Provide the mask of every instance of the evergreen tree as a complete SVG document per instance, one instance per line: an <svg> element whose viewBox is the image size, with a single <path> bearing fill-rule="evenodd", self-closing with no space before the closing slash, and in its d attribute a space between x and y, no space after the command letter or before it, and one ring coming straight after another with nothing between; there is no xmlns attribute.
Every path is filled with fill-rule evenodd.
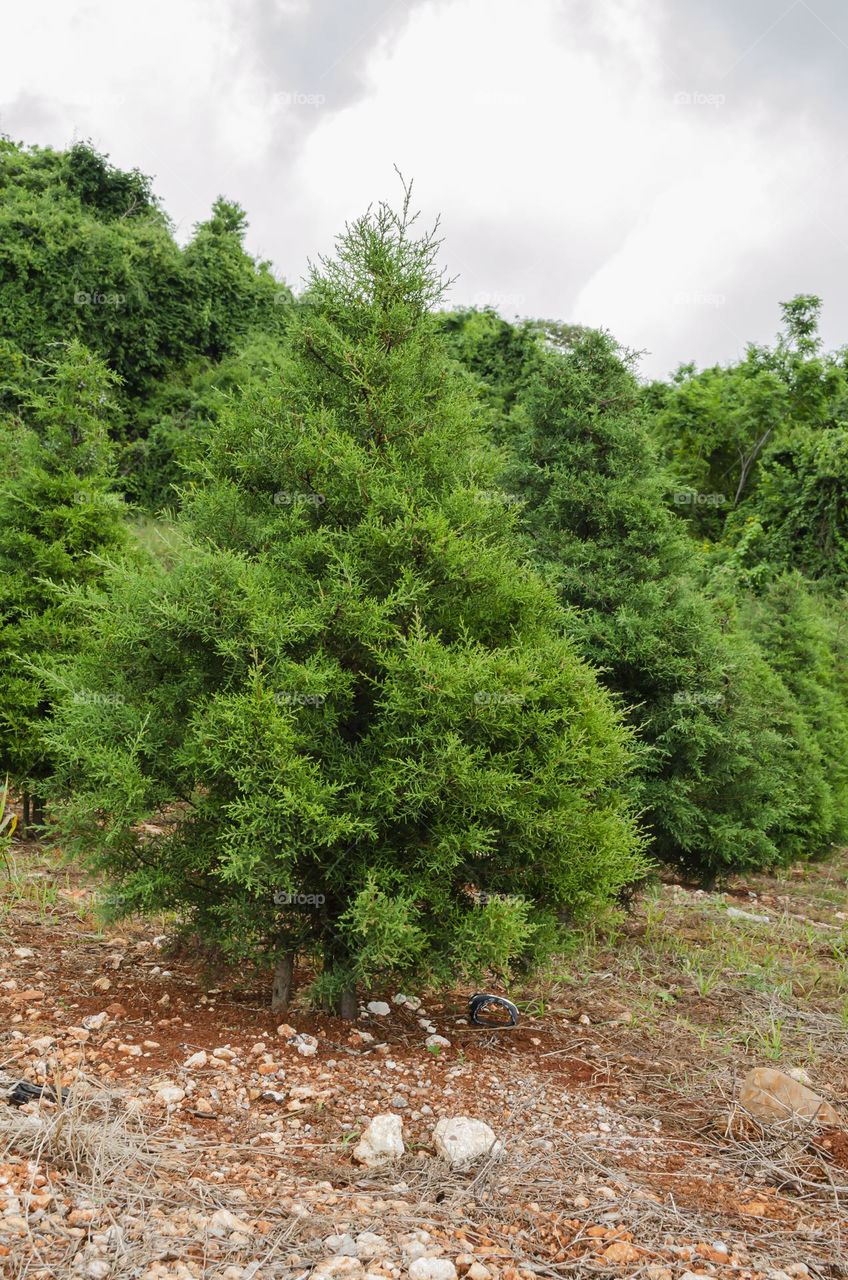
<svg viewBox="0 0 848 1280"><path fill-rule="evenodd" d="M733 600L711 601L698 583L704 573L683 522L668 508L668 480L650 445L644 399L632 374L609 337L588 332L568 354L539 353L536 373L513 421L514 460L508 476L510 488L525 503L524 522L539 562L571 611L571 630L582 652L603 670L607 684L625 703L644 745L640 795L659 856L708 878L740 866L762 866L812 849L799 843L798 832L824 804L816 754L791 695L738 625Z"/></svg>
<svg viewBox="0 0 848 1280"><path fill-rule="evenodd" d="M77 343L71 343L50 371L39 380L31 376L20 414L7 416L0 425L4 465L3 483L0 489L0 655L4 676L0 689L0 771L37 799L51 768L42 733L53 703L43 676L33 669L53 657L72 653L79 643L79 624L64 609L59 588L96 582L103 573L102 557L126 545L121 502L112 491L112 463L108 435L113 407L110 398L114 379L100 362Z"/></svg>
<svg viewBox="0 0 848 1280"><path fill-rule="evenodd" d="M514 550L515 515L492 482L491 451L475 426L479 411L443 346L432 311L442 288L433 235L414 238L407 199L402 215L381 206L346 229L335 258L313 271L308 306L294 316L286 375L249 389L221 413L201 482L188 491L168 563L113 571L107 596L88 600L92 645L61 679L102 692L98 703L66 699L51 736L62 762L60 822L115 880L122 910L170 908L232 955L275 965L274 1003L285 1005L296 950L320 953L324 967L314 993L353 1013L353 985L390 973L444 981L492 969L506 975L514 959L538 956L555 942L563 912L579 916L606 902L642 871L641 843L621 784L630 763L629 739L610 700L564 635L556 598ZM161 836L139 824L159 815Z"/></svg>

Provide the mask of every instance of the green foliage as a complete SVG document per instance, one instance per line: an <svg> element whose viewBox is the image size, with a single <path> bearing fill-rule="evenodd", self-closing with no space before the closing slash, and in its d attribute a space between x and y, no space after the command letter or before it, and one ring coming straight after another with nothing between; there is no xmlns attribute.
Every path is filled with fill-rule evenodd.
<svg viewBox="0 0 848 1280"><path fill-rule="evenodd" d="M697 373L692 365L682 367L670 388L657 383L646 392L646 401L655 412L653 431L678 479L680 512L690 516L697 531L734 547L753 519L763 526L751 567L772 566L778 572L795 567L811 577L841 584L846 582L848 531L846 500L846 419L848 415L848 372L844 353L822 356L818 334L819 298L801 295L782 305L784 326L773 348L750 346L743 361L725 368L716 367Z"/></svg>
<svg viewBox="0 0 848 1280"><path fill-rule="evenodd" d="M283 330L290 293L275 281L266 263L254 263L242 246L244 215L238 207L220 199L184 250L178 246L152 192L149 179L135 170L127 174L113 167L87 144L78 144L65 153L39 148L27 149L0 138L0 335L29 355L48 356L52 343L75 337L100 356L121 379L124 397L144 397L159 380L199 356L212 361L233 350L256 326L270 333ZM136 435L131 415L128 432Z"/></svg>
<svg viewBox="0 0 848 1280"><path fill-rule="evenodd" d="M138 414L139 436L124 447L119 457L119 471L126 494L148 512L179 506L179 489L200 466L209 438L225 405L257 383L285 376L286 347L277 336L257 333L234 353L213 364L201 359L187 365L152 391Z"/></svg>
<svg viewBox="0 0 848 1280"><path fill-rule="evenodd" d="M414 238L407 206L399 216L383 206L347 228L335 257L314 271L306 305L291 318L285 378L257 379L220 409L201 473L188 488L167 560L112 570L108 594L88 600L90 643L59 680L98 691L97 701L65 700L50 735L59 760L60 823L113 878L123 910L169 908L235 956L269 960L295 948L321 952L325 964L317 992L333 996L390 972L442 980L531 957L556 934L562 913L589 914L642 872L641 843L621 783L630 767L631 743L609 698L562 633L563 618L552 593L516 550L516 515L495 490L490 447L475 425L480 413L445 348L431 311L442 290L433 235ZM139 825L156 814L163 821L161 836ZM476 890L501 896L482 908Z"/></svg>
<svg viewBox="0 0 848 1280"><path fill-rule="evenodd" d="M644 745L640 795L659 856L706 876L736 867L764 865L823 847L826 817L802 844L798 826L824 805L815 768L816 748L808 739L799 745L802 720L790 694L741 628L731 601L710 600L698 583L704 572L682 522L667 507L669 481L651 450L644 396L610 338L590 332L567 355L540 354L535 375L515 417L510 488L524 502L524 522L538 560L572 613L571 630L582 652L602 669L606 683L622 698Z"/></svg>
<svg viewBox="0 0 848 1280"><path fill-rule="evenodd" d="M0 498L0 659L5 673L0 692L0 767L18 785L37 790L50 768L41 732L52 710L52 700L43 678L32 666L73 651L78 643L78 623L64 610L59 587L96 585L104 571L99 557L120 549L126 542L120 502L111 489L112 479L108 431L112 411L111 392L114 379L96 358L73 342L50 369L32 384L21 416L7 417L0 424L4 469Z"/></svg>
<svg viewBox="0 0 848 1280"><path fill-rule="evenodd" d="M777 577L760 595L746 598L747 625L796 702L804 719L805 737L815 742L822 784L825 793L824 812L831 819L821 832L809 832L811 842L844 841L848 835L848 664L848 615L843 602L836 603L813 591L798 572Z"/></svg>

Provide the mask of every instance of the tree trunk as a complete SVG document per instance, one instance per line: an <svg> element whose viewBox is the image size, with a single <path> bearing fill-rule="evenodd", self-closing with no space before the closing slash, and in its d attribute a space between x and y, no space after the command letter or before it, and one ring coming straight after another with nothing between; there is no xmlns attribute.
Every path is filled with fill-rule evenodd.
<svg viewBox="0 0 848 1280"><path fill-rule="evenodd" d="M324 968L326 974L350 972L350 958L348 950L343 940L340 936L335 922L336 916L329 925L325 934L323 944ZM333 1000L330 1011L340 1017L349 1020L357 1018L358 1008L355 983L348 979ZM330 908L337 907L337 903L331 901Z"/></svg>
<svg viewBox="0 0 848 1280"><path fill-rule="evenodd" d="M295 952L289 951L281 956L274 970L271 1000L271 1010L276 1013L283 1013L287 1012L292 993L294 973Z"/></svg>
<svg viewBox="0 0 848 1280"><path fill-rule="evenodd" d="M358 1006L355 985L351 985L342 990L337 998L335 1011L339 1017L348 1020L353 1020L357 1018Z"/></svg>
<svg viewBox="0 0 848 1280"><path fill-rule="evenodd" d="M39 827L44 825L44 801L34 794L31 798L31 818L33 827Z"/></svg>
<svg viewBox="0 0 848 1280"><path fill-rule="evenodd" d="M22 800L22 820L19 833L21 840L26 838L30 822L30 798L29 791L24 790Z"/></svg>

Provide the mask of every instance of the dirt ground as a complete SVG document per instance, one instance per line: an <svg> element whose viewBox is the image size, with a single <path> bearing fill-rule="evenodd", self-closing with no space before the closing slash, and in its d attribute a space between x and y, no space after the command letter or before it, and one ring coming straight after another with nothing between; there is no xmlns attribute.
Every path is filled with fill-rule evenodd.
<svg viewBox="0 0 848 1280"><path fill-rule="evenodd" d="M848 1276L848 1134L840 1130L761 1128L738 1108L740 1080L755 1065L802 1070L814 1090L848 1115L848 853L774 877L752 877L712 894L659 882L540 976L508 993L523 1010L519 1026L492 1032L467 1022L468 990L421 995L421 1009L395 1003L396 990L368 994L389 1003L392 1012L348 1023L293 1008L283 1029L268 1007L266 984L249 975L206 972L196 959L172 949L161 924L133 920L107 929L98 921L97 886L35 845L17 843L0 875L0 1263L3 1275L26 1277L259 1278L452 1280L453 1271L472 1280L529 1280L536 1276L641 1277L666 1280L701 1274L722 1277ZM471 1116L489 1123L501 1146L467 1170L452 1170L435 1150L433 1131L439 1118ZM358 1164L352 1152L370 1119L386 1112L402 1117L405 1153L381 1169ZM61 1108L46 1098L14 1107L3 1100L19 1080L72 1090ZM428 1049L429 1026L451 1044Z"/></svg>

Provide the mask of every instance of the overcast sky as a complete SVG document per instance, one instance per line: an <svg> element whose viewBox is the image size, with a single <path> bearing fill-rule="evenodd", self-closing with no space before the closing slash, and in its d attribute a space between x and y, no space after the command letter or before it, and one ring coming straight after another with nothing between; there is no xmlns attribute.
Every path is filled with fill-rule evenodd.
<svg viewBox="0 0 848 1280"><path fill-rule="evenodd" d="M451 301L496 306L506 315L542 316L606 327L627 345L644 351L643 372L662 376L689 358L701 365L735 358L748 340L768 341L778 326L778 302L802 291L823 295L825 339L833 347L848 343L848 227L845 219L848 79L848 2L842 0L397 0L8 0L0 46L0 131L25 142L61 146L88 137L117 164L150 172L182 239L221 193L239 201L249 212L249 249L271 260L279 275L298 288L308 258L330 250L334 234L373 199L398 196L394 164L413 179L424 216L442 215L444 265L457 279Z"/></svg>

